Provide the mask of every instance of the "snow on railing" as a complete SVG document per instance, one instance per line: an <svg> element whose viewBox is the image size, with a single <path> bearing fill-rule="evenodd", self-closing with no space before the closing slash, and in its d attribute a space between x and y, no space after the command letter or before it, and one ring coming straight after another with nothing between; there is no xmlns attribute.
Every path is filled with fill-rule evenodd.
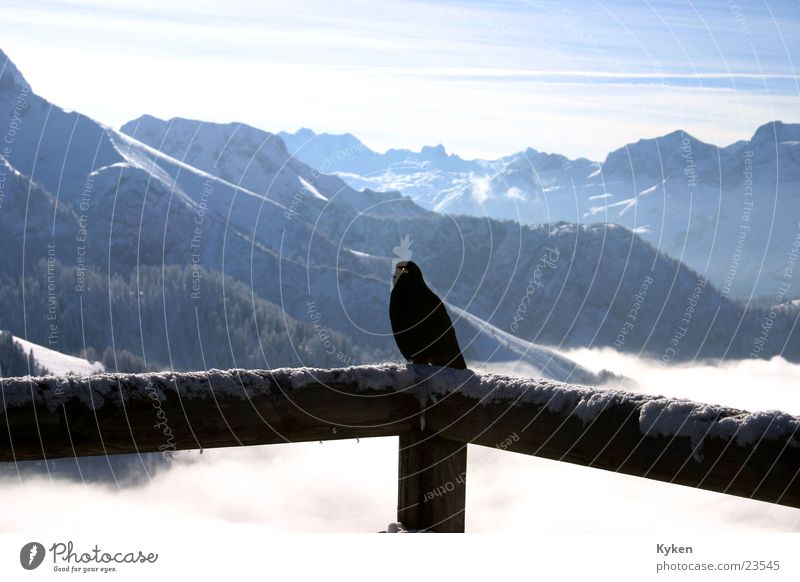
<svg viewBox="0 0 800 582"><path fill-rule="evenodd" d="M747 412L729 408L615 390L602 390L541 379L530 379L439 368L390 364L337 369L215 370L189 373L111 374L107 375L0 379L0 460L8 461L136 452L149 452L379 436L401 436L398 520L413 529L463 532L467 442L800 508L800 419L781 412Z"/></svg>

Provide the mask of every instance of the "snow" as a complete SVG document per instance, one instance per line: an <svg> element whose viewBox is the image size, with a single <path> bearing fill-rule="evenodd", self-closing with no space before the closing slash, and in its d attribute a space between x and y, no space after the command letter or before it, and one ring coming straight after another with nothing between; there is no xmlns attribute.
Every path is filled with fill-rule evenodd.
<svg viewBox="0 0 800 582"><path fill-rule="evenodd" d="M662 182L646 189L639 192L638 195L640 196L644 196L654 192L666 182L665 180L662 180Z"/></svg>
<svg viewBox="0 0 800 582"><path fill-rule="evenodd" d="M360 391L384 391L409 392L416 396L423 407L457 394L475 400L477 404L499 403L514 406L525 404L540 406L553 413L576 417L585 423L593 421L605 408L634 406L638 411L639 424L643 435L666 437L688 437L695 448L695 459L700 459L702 441L706 438L733 440L740 446L750 445L761 439L788 439L792 446L800 446L800 419L779 411L763 411L752 413L713 405L640 394L611 389L601 390L540 378L526 378L416 365L385 364L378 366L358 366L335 369L291 368L271 370L237 370L182 373L167 372L151 374L102 374L86 378L49 376L2 381L3 402L6 408L25 406L33 398L53 411L68 399L76 397L92 409L119 401L118 381L126 382L126 399L163 398L166 391L175 390L178 379L181 399L206 398L225 396L244 399L257 395L289 390L301 390L310 386L346 384Z"/></svg>
<svg viewBox="0 0 800 582"><path fill-rule="evenodd" d="M234 184L213 174L170 156L161 151L120 132L109 129L107 134L129 166L140 169L164 184L192 206L196 206L197 202L188 193L195 191L203 191L196 186L204 181L212 182L219 190L229 190L256 200L260 204L267 204L282 212L288 209L284 206L267 197L246 188L239 184Z"/></svg>
<svg viewBox="0 0 800 582"><path fill-rule="evenodd" d="M493 362L514 362L518 364L529 363L535 370L535 375L563 381L592 383L594 379L591 372L548 348L534 344L502 330L482 319L446 301L447 308L456 318L456 329L462 339L468 338L467 341L475 357L486 364ZM471 328L466 334L461 334L460 320Z"/></svg>
<svg viewBox="0 0 800 582"><path fill-rule="evenodd" d="M786 434L791 434L793 444L798 445L800 436L800 419L779 411L762 411L751 413L696 403L686 400L675 400L664 398L651 399L643 405L640 412L640 425L646 435L671 437L688 437L695 449L694 456L697 461L703 460L699 446L704 438L720 438L726 440L734 439L739 446L753 445L762 438L777 439Z"/></svg>
<svg viewBox="0 0 800 582"><path fill-rule="evenodd" d="M300 182L305 190L310 193L316 198L325 202L328 202L328 198L320 193L318 189L305 179L303 177L299 177Z"/></svg>
<svg viewBox="0 0 800 582"><path fill-rule="evenodd" d="M65 375L69 374L88 375L96 374L104 372L105 370L102 364L98 362L92 363L84 359L59 352L14 336L14 342L18 344L27 354L32 351L35 360L52 374L57 375Z"/></svg>

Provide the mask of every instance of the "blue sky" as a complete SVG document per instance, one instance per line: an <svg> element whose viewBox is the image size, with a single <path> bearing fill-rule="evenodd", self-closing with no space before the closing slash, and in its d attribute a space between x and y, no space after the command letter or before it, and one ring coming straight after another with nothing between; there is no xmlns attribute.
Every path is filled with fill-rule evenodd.
<svg viewBox="0 0 800 582"><path fill-rule="evenodd" d="M514 0L494 2L339 1L333 2L296 0L167 2L150 0L38 2L4 1L0 45L39 93L53 101L115 127L145 112L162 117L182 116L217 121L241 121L272 131L310 127L316 131L351 132L377 150L439 143L466 157L498 157L527 147L596 159L628 142L682 128L711 143L725 144L750 136L757 126L773 119L800 122L800 7L796 0L757 2L612 1L563 3Z"/></svg>

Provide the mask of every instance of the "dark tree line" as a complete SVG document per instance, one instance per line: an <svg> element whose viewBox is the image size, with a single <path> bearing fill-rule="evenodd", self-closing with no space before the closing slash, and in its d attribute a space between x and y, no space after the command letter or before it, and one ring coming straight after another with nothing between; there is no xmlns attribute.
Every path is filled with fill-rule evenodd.
<svg viewBox="0 0 800 582"><path fill-rule="evenodd" d="M48 272L46 263L42 262L24 279L16 277L0 277L0 328L22 336L27 315L27 339L63 352L101 361L108 370L136 372L155 369L266 368L303 365L325 367L385 360L392 355L367 346L359 345L346 336L289 316L279 307L255 295L243 284L214 272L177 266L141 267L126 277L87 270L80 275L84 283L81 291L76 290L78 270L58 264ZM57 344L47 343L54 336Z"/></svg>

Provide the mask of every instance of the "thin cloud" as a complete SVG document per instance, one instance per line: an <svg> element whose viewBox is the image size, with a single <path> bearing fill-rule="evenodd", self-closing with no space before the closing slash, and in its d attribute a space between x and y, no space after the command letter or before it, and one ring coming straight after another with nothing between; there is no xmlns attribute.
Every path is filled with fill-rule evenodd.
<svg viewBox="0 0 800 582"><path fill-rule="evenodd" d="M3 49L15 60L36 90L52 101L116 126L145 113L166 117L180 116L215 121L239 121L274 131L310 127L318 131L353 133L377 149L444 143L449 150L465 157L493 158L529 148L598 160L628 142L681 128L709 142L722 144L748 138L756 127L770 120L799 121L796 56L800 16L791 4L740 7L750 36L739 29L737 17L726 4L698 7L697 14L681 3L658 4L657 14L645 5L617 2L568 8L549 2L482 5L473 2L417 3L386 1L368 6L349 0L334 5L316 1L263 3L233 0L221 8L210 1L177 7L159 2L102 3L91 0L72 4L10 2L0 23Z"/></svg>

